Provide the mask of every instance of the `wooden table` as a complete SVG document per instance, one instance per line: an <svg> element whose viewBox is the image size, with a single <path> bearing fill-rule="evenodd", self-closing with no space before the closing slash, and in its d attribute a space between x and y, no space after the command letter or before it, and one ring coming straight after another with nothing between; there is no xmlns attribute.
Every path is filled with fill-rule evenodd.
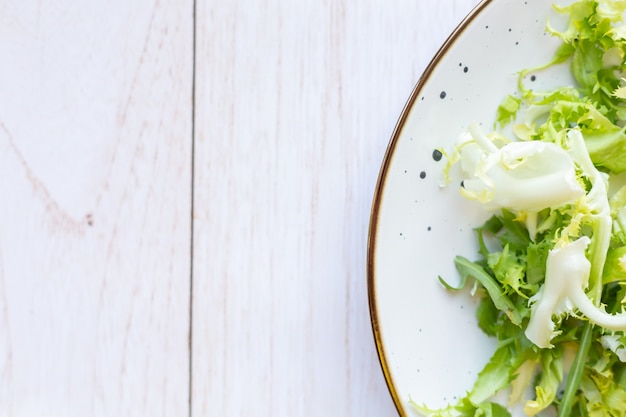
<svg viewBox="0 0 626 417"><path fill-rule="evenodd" d="M366 244L371 201L382 157L397 119L415 83L437 49L478 0L333 0L327 1L269 0L59 1L8 0L0 3L0 292L0 416L272 416L396 416L378 361L370 327L366 282Z"/></svg>

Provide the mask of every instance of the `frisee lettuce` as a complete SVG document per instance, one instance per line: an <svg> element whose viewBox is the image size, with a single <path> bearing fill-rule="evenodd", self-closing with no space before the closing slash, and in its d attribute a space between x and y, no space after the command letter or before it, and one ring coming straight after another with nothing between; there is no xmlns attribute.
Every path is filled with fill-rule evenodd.
<svg viewBox="0 0 626 417"><path fill-rule="evenodd" d="M526 415L533 416L551 408L560 416L626 416L626 186L620 186L616 178L624 179L626 171L626 27L623 23L626 0L578 0L567 6L554 6L555 11L566 16L567 24L561 31L548 22L545 30L562 40L551 60L542 66L522 70L519 75L518 94L505 96L495 114L494 131L485 133L478 125L471 125L462 142L452 150L444 153L448 160L443 176L450 180L450 167L458 164L463 177L461 194L492 212L492 217L475 229L479 250L475 261L458 255L454 261L461 278L460 286L453 287L441 276L438 280L451 292L471 284L480 301L476 313L478 326L488 335L498 340L497 348L470 390L456 403L437 410L411 400L416 411L425 416L510 416L509 409L494 401L494 395L505 389L510 389L508 406L520 403ZM575 83L543 92L527 88L524 82L527 76L557 65L568 65ZM503 132L508 126L514 137L507 137Z"/></svg>

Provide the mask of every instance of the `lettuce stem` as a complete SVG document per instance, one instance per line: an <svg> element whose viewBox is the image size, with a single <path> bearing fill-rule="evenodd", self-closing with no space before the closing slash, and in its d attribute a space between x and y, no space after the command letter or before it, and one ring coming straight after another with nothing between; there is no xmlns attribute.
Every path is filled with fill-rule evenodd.
<svg viewBox="0 0 626 417"><path fill-rule="evenodd" d="M569 373L565 389L558 411L557 417L569 417L573 403L579 387L582 376L586 363L587 356L592 342L593 324L587 320L584 325L584 326L576 355Z"/></svg>

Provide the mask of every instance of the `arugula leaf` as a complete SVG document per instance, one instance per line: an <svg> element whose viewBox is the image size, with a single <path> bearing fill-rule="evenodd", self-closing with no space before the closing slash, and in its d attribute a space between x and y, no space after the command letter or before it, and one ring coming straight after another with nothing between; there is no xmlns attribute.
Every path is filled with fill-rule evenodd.
<svg viewBox="0 0 626 417"><path fill-rule="evenodd" d="M528 230L515 214L511 211L504 208L500 219L503 225L502 233L499 238L503 245L508 245L515 251L524 251L531 242Z"/></svg>
<svg viewBox="0 0 626 417"><path fill-rule="evenodd" d="M502 343L496 350L488 362L479 374L477 379L473 387L468 396L468 399L471 404L480 404L488 400L501 390L508 387L513 377L513 373L516 368L511 348L508 343Z"/></svg>
<svg viewBox="0 0 626 417"><path fill-rule="evenodd" d="M533 242L529 244L526 250L526 279L529 284L539 284L543 282L545 278L546 262L549 250L553 248L553 243L545 239L539 242Z"/></svg>
<svg viewBox="0 0 626 417"><path fill-rule="evenodd" d="M440 283L450 290L459 290L463 288L469 277L473 278L480 283L487 292L492 300L496 308L506 314L513 324L517 325L521 325L522 316L515 304L511 300L502 290L497 281L478 264L470 261L466 258L458 255L455 259L455 264L461 276L461 284L457 287L452 286L440 277L439 278Z"/></svg>
<svg viewBox="0 0 626 417"><path fill-rule="evenodd" d="M501 327L501 323L499 321L499 311L489 297L482 297L476 311L477 322L480 329L486 334L490 336L496 336L499 328Z"/></svg>

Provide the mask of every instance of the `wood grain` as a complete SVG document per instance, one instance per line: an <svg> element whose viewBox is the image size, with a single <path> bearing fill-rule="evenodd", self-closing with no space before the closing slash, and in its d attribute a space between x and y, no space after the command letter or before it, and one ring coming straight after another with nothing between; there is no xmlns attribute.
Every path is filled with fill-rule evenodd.
<svg viewBox="0 0 626 417"><path fill-rule="evenodd" d="M0 55L4 57L0 72L0 302L0 416L184 416L189 412L189 327L193 39L193 5L191 1L123 1L79 3L65 0L52 2L8 1L0 3Z"/></svg>
<svg viewBox="0 0 626 417"><path fill-rule="evenodd" d="M279 0L157 0L93 2L10 0L0 3L0 191L0 416L345 416L396 415L376 355L370 327L365 276L366 243L370 205L382 157L399 114L416 81L439 46L478 0L415 1L333 0L314 2Z"/></svg>
<svg viewBox="0 0 626 417"><path fill-rule="evenodd" d="M196 68L192 362L192 416L382 416L395 414L376 356L369 321L365 274L366 243L370 205L381 160L399 113L423 70L444 39L478 1L473 0L432 2L367 0L358 2L343 0L312 2L269 0L252 2L197 2Z"/></svg>

